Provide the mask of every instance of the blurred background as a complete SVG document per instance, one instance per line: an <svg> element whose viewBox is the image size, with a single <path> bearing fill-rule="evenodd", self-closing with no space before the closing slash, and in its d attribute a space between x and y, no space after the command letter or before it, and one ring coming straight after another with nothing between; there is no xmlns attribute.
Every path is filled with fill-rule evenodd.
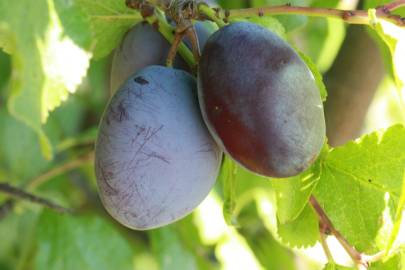
<svg viewBox="0 0 405 270"><path fill-rule="evenodd" d="M270 180L253 175L238 167L234 172L236 179L235 195L238 199L232 216L224 218L223 211L224 198L223 185L225 173L221 174L214 189L202 204L190 215L178 222L163 228L145 232L132 231L115 222L103 209L97 194L92 156L99 120L109 98L111 54L103 58L91 61L87 74L76 92L50 114L44 129L55 151L53 160L48 160L43 157L36 132L9 114L6 102L10 94L9 85L12 78L12 61L9 54L0 49L0 181L29 189L39 196L49 198L61 205L75 209L75 213L61 215L30 202L10 199L7 195L0 193L0 270L29 269L131 269L138 270L177 269L204 269L243 270L247 269L302 270L323 269L327 261L320 243L314 243L296 247L277 233L275 194ZM338 146L363 134L404 122L403 99L397 89L386 63L387 48L367 29L361 26L347 26L342 21L293 15L277 17L286 29L288 40L312 59L323 75L328 92L328 99L325 105L329 143L333 146ZM338 1L294 0L289 2L294 5L348 9L375 7L378 1ZM223 0L218 2L223 8L238 8L285 4L282 0ZM333 238L329 238L336 261L349 266L350 260Z"/></svg>

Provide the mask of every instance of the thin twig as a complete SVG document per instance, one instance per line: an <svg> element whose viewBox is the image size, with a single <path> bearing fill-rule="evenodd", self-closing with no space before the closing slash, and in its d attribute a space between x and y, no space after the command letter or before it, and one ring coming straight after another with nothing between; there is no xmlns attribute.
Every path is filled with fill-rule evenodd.
<svg viewBox="0 0 405 270"><path fill-rule="evenodd" d="M300 6L292 6L288 4L286 5L273 6L256 8L235 9L229 10L215 9L215 23L219 20L226 22L232 18L273 15L302 15L314 17L320 17L340 19L349 24L355 24L370 25L371 21L367 10L343 10L331 8L304 7ZM391 11L405 5L404 0L400 0L384 6L377 8L376 12L376 16L380 19L390 22L402 27L405 27L405 19L400 17L401 16L391 14ZM200 12L211 19L213 16L213 12L208 10L207 6L200 5Z"/></svg>
<svg viewBox="0 0 405 270"><path fill-rule="evenodd" d="M58 212L63 213L72 212L72 210L61 206L47 199L34 195L19 188L9 185L11 184L5 183L0 183L0 192L1 192L5 193L14 198L20 199L28 201L45 206ZM9 208L12 208L12 201L9 201ZM7 209L10 210L12 209Z"/></svg>
<svg viewBox="0 0 405 270"><path fill-rule="evenodd" d="M11 198L4 203L0 207L0 220L4 218L8 213L10 213L15 204L15 198L26 199L32 201L32 202L41 204L56 210L63 210L62 212L69 212L71 211L62 207L62 209L60 207L46 199L41 198L27 192L28 191L31 191L50 180L56 176L63 174L69 171L77 168L93 160L94 156L94 152L90 152L84 156L72 161L70 161L60 166L50 170L43 174L37 177L30 181L26 188L27 191L22 190L12 187L7 184L8 186L3 185L3 189L0 188L0 190L5 192L14 198ZM16 192L11 191L10 187L18 190ZM57 207L55 209L53 205Z"/></svg>
<svg viewBox="0 0 405 270"><path fill-rule="evenodd" d="M348 242L341 234L338 230L336 230L329 218L324 211L316 199L312 194L309 201L316 212L319 218L320 224L324 231L333 235L334 235L339 242L353 260L357 267L362 267L366 269L370 265L364 258L363 254L358 251L348 243Z"/></svg>
<svg viewBox="0 0 405 270"><path fill-rule="evenodd" d="M390 3L388 3L381 7L385 12L391 12L401 7L404 7L405 5L405 0L396 0L398 1L394 1Z"/></svg>

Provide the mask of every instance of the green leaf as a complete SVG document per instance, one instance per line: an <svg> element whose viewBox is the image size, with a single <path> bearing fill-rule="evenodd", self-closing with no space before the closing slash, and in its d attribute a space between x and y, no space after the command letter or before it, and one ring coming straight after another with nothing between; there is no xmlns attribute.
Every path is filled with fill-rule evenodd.
<svg viewBox="0 0 405 270"><path fill-rule="evenodd" d="M127 8L124 1L110 0L102 0L97 1L91 0L74 0L83 10L87 15L90 22L92 31L94 44L93 43L94 51L93 49L94 57L97 59L107 55L118 45L126 31L132 26L138 22L142 21L141 15L135 10Z"/></svg>
<svg viewBox="0 0 405 270"><path fill-rule="evenodd" d="M390 22L385 21L377 18L375 9L369 9L369 15L372 27L377 33L385 43L389 49L391 53L392 59L392 67L396 83L400 90L405 84L405 29Z"/></svg>
<svg viewBox="0 0 405 270"><path fill-rule="evenodd" d="M37 136L34 131L10 115L5 108L1 108L0 111L0 158L1 156L0 168L5 171L9 172L11 178L8 178L7 181L13 182L21 184L40 173L44 169L48 166L49 162L43 158L39 145L37 143Z"/></svg>
<svg viewBox="0 0 405 270"><path fill-rule="evenodd" d="M224 218L227 224L233 226L237 225L237 217L235 216L236 198L236 190L237 180L236 176L237 172L237 165L227 156L225 156L223 162L221 169L221 173L219 177L222 181L223 187L224 202L223 203L223 212Z"/></svg>
<svg viewBox="0 0 405 270"><path fill-rule="evenodd" d="M306 204L305 208L301 213L295 220L282 224L278 221L278 228L277 233L281 239L283 243L284 243L291 247L307 247L315 245L319 238L320 233L319 230L319 223L316 214L310 205Z"/></svg>
<svg viewBox="0 0 405 270"><path fill-rule="evenodd" d="M272 179L271 182L273 188L276 193L277 203L277 216L280 223L284 223L289 222L297 218L307 203L312 192L316 185L321 173L321 164L322 160L328 151L326 145L316 163L303 173L297 176L284 179Z"/></svg>
<svg viewBox="0 0 405 270"><path fill-rule="evenodd" d="M388 195L393 199L398 199L402 188L402 179L405 166L405 129L401 124L390 128L384 132L376 132L365 136L355 142L350 142L344 146L333 149L324 160L321 177L315 190L315 195L334 225L347 239L353 245L360 251L371 252L376 252L375 239L380 228L383 212L386 206L386 196Z"/></svg>
<svg viewBox="0 0 405 270"><path fill-rule="evenodd" d="M332 263L328 263L323 269L324 270L354 270L357 268L350 268L342 266L337 265Z"/></svg>
<svg viewBox="0 0 405 270"><path fill-rule="evenodd" d="M403 255L404 254L400 253L386 261L381 261L374 263L372 263L369 269L370 270L400 270L404 269L403 259Z"/></svg>
<svg viewBox="0 0 405 270"><path fill-rule="evenodd" d="M76 90L87 70L90 58L90 54L76 44L66 33L73 35L68 28L65 29L56 11L54 2L50 0L24 1L12 1L0 0L0 30L2 39L0 45L6 46L6 50L12 54L12 78L10 86L10 95L8 103L8 107L12 115L36 131L38 135L43 155L49 160L52 156L52 147L41 125L46 121L49 111L54 109L67 99L68 95ZM69 6L67 1L58 1L58 7Z"/></svg>
<svg viewBox="0 0 405 270"><path fill-rule="evenodd" d="M5 87L10 77L11 71L11 69L10 56L5 53L0 49L0 99L2 95L2 93L1 95L4 85ZM1 48L1 44L0 46Z"/></svg>
<svg viewBox="0 0 405 270"><path fill-rule="evenodd" d="M405 171L404 173L402 187L401 195L399 201L396 211L393 228L387 245L386 248L386 255L389 255L389 251L390 252L399 233L403 217L403 211L405 208Z"/></svg>
<svg viewBox="0 0 405 270"><path fill-rule="evenodd" d="M56 214L47 210L41 215L38 227L38 250L36 258L36 270L42 270L55 269L62 270L81 269L90 270L133 269L133 250L125 239L113 228L111 224L96 216L76 216Z"/></svg>
<svg viewBox="0 0 405 270"><path fill-rule="evenodd" d="M186 248L181 241L178 234L172 226L167 226L160 229L155 230L151 231L152 245L155 255L158 259L160 266L160 270L170 270L174 269L181 270L189 270L198 269L196 260L190 251L186 249Z"/></svg>

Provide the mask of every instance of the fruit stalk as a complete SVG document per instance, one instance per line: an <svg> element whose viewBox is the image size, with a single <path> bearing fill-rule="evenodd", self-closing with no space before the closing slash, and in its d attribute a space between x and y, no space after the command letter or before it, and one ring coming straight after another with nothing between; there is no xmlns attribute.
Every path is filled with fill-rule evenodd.
<svg viewBox="0 0 405 270"><path fill-rule="evenodd" d="M155 10L154 15L145 18L148 23L157 27L157 29L164 37L167 40L172 44L175 38L175 28L168 23L164 15L160 10L156 9ZM185 42L181 42L178 48L178 52L190 67L194 67L196 65L196 61L193 56L193 54L187 47L184 43Z"/></svg>

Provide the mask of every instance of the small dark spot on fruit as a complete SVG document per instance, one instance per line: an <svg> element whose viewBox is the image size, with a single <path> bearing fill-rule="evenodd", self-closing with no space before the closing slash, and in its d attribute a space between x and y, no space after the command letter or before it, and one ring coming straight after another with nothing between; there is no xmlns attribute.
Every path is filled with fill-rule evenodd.
<svg viewBox="0 0 405 270"><path fill-rule="evenodd" d="M144 85L149 83L147 80L140 76L138 78L137 76L134 80L135 82L141 85Z"/></svg>
<svg viewBox="0 0 405 270"><path fill-rule="evenodd" d="M371 183L372 183L372 179L368 179L368 182Z"/></svg>

